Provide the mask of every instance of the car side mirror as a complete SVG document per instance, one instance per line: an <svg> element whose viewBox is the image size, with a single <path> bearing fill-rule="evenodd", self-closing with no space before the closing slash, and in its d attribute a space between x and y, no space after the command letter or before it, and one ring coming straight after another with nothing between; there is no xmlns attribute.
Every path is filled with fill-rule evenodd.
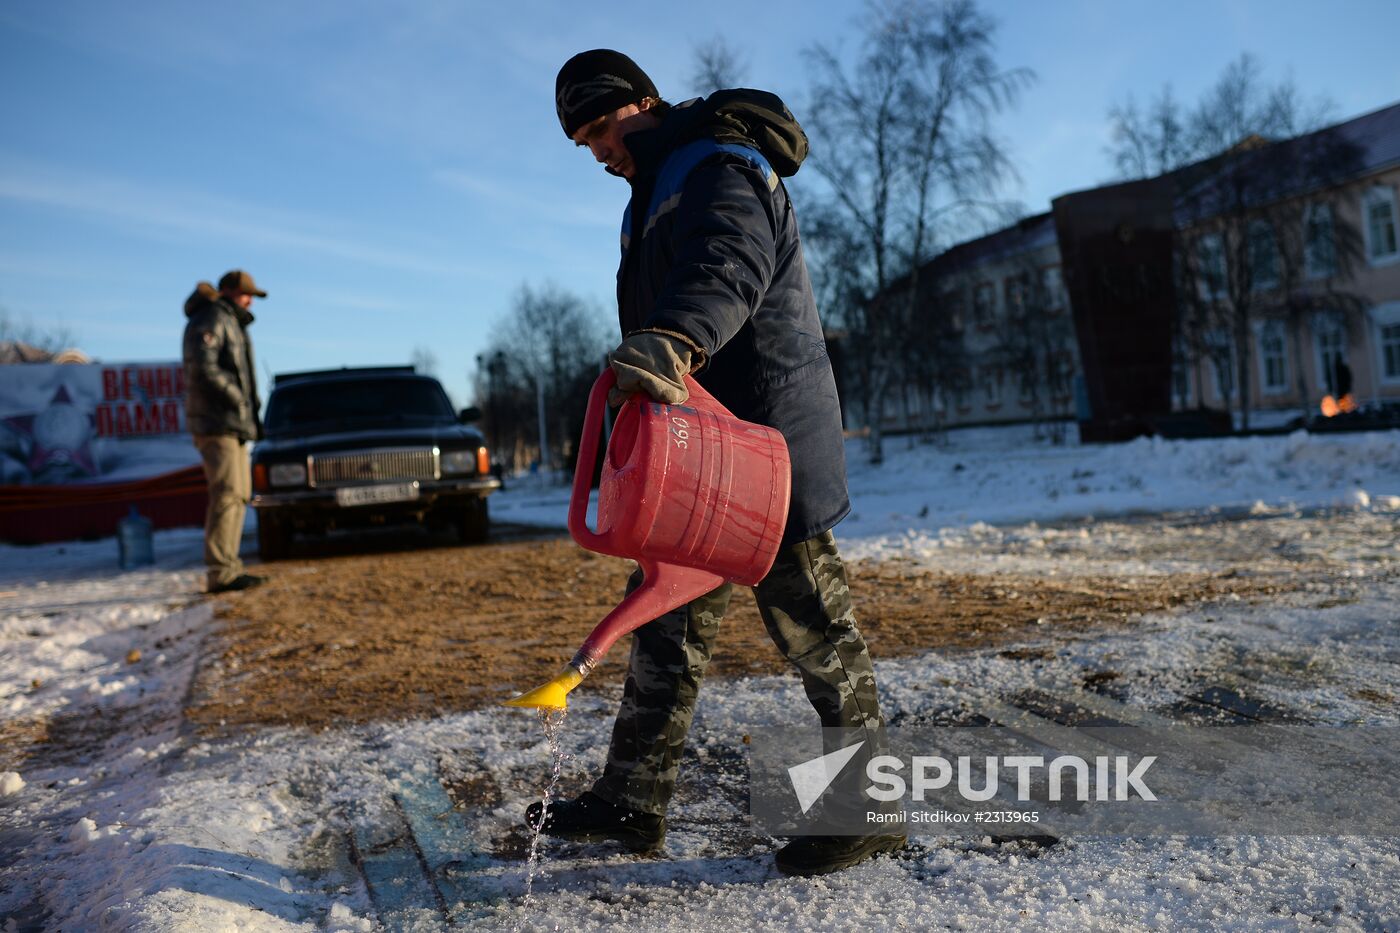
<svg viewBox="0 0 1400 933"><path fill-rule="evenodd" d="M461 410L458 414L458 422L464 424L468 424L482 419L482 413L480 408L476 406L471 406Z"/></svg>

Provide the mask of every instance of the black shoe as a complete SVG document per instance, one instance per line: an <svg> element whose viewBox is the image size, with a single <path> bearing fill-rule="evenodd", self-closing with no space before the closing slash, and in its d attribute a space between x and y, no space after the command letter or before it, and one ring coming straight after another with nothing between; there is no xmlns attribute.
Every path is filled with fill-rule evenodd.
<svg viewBox="0 0 1400 933"><path fill-rule="evenodd" d="M789 875L820 875L849 868L877 855L899 851L908 844L907 835L872 835L868 836L813 836L796 838L778 851L775 856L776 866L781 873Z"/></svg>
<svg viewBox="0 0 1400 933"><path fill-rule="evenodd" d="M660 847L664 840L666 829L664 817L623 808L608 802L589 790L576 799L553 802L549 807L542 831L549 835L582 842L617 841L635 851L649 851ZM526 809L526 823L532 829L538 824L542 805L537 801Z"/></svg>
<svg viewBox="0 0 1400 933"><path fill-rule="evenodd" d="M245 590L259 586L266 582L267 577L249 574L243 574L222 585L208 587L208 593L212 594Z"/></svg>

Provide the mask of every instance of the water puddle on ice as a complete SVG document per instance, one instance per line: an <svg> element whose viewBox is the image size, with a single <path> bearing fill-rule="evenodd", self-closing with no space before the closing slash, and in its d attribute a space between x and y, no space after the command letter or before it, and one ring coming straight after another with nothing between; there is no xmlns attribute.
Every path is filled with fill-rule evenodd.
<svg viewBox="0 0 1400 933"><path fill-rule="evenodd" d="M560 738L563 723L567 715L567 708L552 709L542 708L538 711L552 760L552 771L541 798L542 807L538 821L530 826L531 836L526 868L525 891L522 906L528 903L532 894L533 882L540 867L540 844L542 828L555 794L566 757Z"/></svg>

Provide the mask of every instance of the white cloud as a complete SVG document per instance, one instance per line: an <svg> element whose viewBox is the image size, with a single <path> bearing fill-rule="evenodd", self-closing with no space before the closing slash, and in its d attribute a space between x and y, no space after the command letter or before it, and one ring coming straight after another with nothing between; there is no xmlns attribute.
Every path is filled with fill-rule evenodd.
<svg viewBox="0 0 1400 933"><path fill-rule="evenodd" d="M488 275L490 270L477 270L409 248L353 239L332 231L338 225L327 219L221 197L203 192L144 184L123 179L57 170L0 154L0 199L19 201L115 220L129 231L190 235L217 242L308 251L361 263L430 275L456 278L465 273Z"/></svg>

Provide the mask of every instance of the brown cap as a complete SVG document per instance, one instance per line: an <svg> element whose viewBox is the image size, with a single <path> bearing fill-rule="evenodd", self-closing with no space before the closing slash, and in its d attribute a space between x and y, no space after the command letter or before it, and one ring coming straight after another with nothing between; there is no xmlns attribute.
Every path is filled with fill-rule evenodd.
<svg viewBox="0 0 1400 933"><path fill-rule="evenodd" d="M267 298L267 292L259 289L250 274L242 270L231 270L222 276L219 282L219 291L231 291L244 294L249 294L261 298Z"/></svg>

